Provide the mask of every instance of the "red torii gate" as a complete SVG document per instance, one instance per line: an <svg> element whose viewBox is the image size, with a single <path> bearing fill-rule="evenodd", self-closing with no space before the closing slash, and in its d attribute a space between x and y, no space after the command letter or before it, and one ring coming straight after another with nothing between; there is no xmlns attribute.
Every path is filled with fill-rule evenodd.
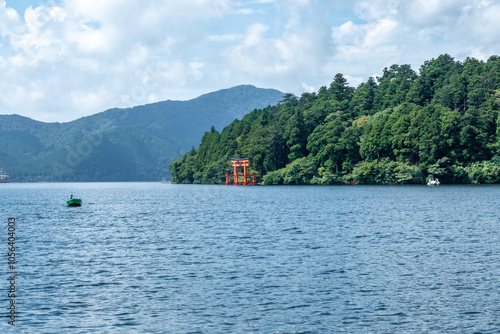
<svg viewBox="0 0 500 334"><path fill-rule="evenodd" d="M242 176L243 180L242 184L244 185L248 185L248 176L252 176L252 180L251 184L255 186L255 173L251 174L247 174L247 168L249 165L250 159L246 158L247 159L231 159L232 164L234 169L234 175L228 174L226 174L226 185L232 184L237 185L241 182L239 182L239 177ZM243 174L238 174L238 167L243 167L244 169ZM235 181L231 182L229 181L229 177L233 176L234 180Z"/></svg>

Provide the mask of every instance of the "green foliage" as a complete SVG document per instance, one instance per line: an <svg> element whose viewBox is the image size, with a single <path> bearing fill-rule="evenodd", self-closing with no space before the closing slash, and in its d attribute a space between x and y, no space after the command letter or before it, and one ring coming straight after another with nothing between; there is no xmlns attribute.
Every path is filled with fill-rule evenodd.
<svg viewBox="0 0 500 334"><path fill-rule="evenodd" d="M490 161L478 161L480 162L475 162L466 167L465 170L471 183L500 183L500 165L498 162Z"/></svg>
<svg viewBox="0 0 500 334"><path fill-rule="evenodd" d="M351 106L353 111L353 115L357 116L368 115L374 112L374 105L378 87L376 82L371 76L367 82L359 85L355 92L351 101Z"/></svg>
<svg viewBox="0 0 500 334"><path fill-rule="evenodd" d="M353 173L349 176L352 178L359 184L397 184L420 183L422 182L423 177L415 166L406 163L394 161L387 158L382 158L382 159L369 162L364 162L355 167Z"/></svg>
<svg viewBox="0 0 500 334"><path fill-rule="evenodd" d="M258 181L267 184L340 184L354 182L361 184L395 184L424 183L428 177L438 177L444 183L499 183L498 171L500 151L500 57L493 56L485 62L470 58L462 62L456 61L449 55L442 55L423 64L418 74L408 65L394 65L384 69L382 77L370 78L355 89L350 87L342 74L336 74L329 87L321 87L317 93L305 93L299 98L287 93L280 104L254 111L223 129L218 139L206 136L196 153L198 159L191 174L187 172L191 169L190 160L184 157L171 165L180 182L191 182L189 178L219 182L231 156L250 158L252 167L257 173ZM211 168L199 166L201 161ZM184 173L186 178L179 177Z"/></svg>
<svg viewBox="0 0 500 334"><path fill-rule="evenodd" d="M410 65L392 65L389 69L385 68L383 72L383 76L377 79L379 83L378 89L376 91L374 99L374 103L378 110L394 107L406 101L406 97L410 89L414 83L418 75L411 69Z"/></svg>
<svg viewBox="0 0 500 334"><path fill-rule="evenodd" d="M282 184L287 185L299 185L310 184L313 179L316 170L316 166L314 162L310 161L305 157L295 160L284 168L270 172L263 177L263 184L268 185L278 185Z"/></svg>
<svg viewBox="0 0 500 334"><path fill-rule="evenodd" d="M282 170L280 169L281 170L277 170L270 172L263 177L263 184L266 185L279 185L283 184L283 179Z"/></svg>
<svg viewBox="0 0 500 334"><path fill-rule="evenodd" d="M283 180L283 184L290 185L298 185L309 184L313 177L316 170L316 166L314 162L310 161L305 157L295 160L286 166L282 171Z"/></svg>

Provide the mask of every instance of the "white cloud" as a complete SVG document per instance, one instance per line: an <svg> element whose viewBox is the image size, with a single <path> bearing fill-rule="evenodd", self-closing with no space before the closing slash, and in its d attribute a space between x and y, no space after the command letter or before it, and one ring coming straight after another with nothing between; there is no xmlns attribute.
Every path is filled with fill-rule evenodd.
<svg viewBox="0 0 500 334"><path fill-rule="evenodd" d="M229 42L238 40L242 38L243 36L244 35L232 34L228 34L226 35L211 35L209 36L209 40L215 42Z"/></svg>
<svg viewBox="0 0 500 334"><path fill-rule="evenodd" d="M461 39L474 46L486 46L485 49L489 49L493 46L500 44L500 22L498 18L500 17L500 4L497 3L486 6L480 2L474 7L464 8L460 16L456 21L455 25L456 29L447 35L454 39Z"/></svg>
<svg viewBox="0 0 500 334"><path fill-rule="evenodd" d="M361 0L355 2L354 11L361 21L349 21L332 29L332 35L337 47L338 53L330 63L329 68L337 67L339 59L355 76L380 70L375 67L382 68L396 63L403 64L412 64L415 70L425 61L445 53L462 59L469 56L479 56L483 59L491 55L499 52L500 32L500 5L496 1L480 0L418 0L414 1L396 0ZM359 62L360 66L354 66L353 60Z"/></svg>
<svg viewBox="0 0 500 334"><path fill-rule="evenodd" d="M311 85L302 84L304 73L312 81L317 82L317 78L324 76L323 67L334 53L330 27L323 18L320 8L310 1L276 1L274 9L277 14L265 24L257 22L248 27L243 38L235 44L229 47L225 53L226 62L234 69L231 76L248 77L253 78L254 83L265 83L264 86L271 87L299 94L307 87L307 91L310 91ZM228 76L229 71L224 71Z"/></svg>
<svg viewBox="0 0 500 334"><path fill-rule="evenodd" d="M20 18L17 12L14 9L8 8L7 9L5 0L0 0L0 32L3 36L7 36L16 33L19 29L20 22Z"/></svg>
<svg viewBox="0 0 500 334"><path fill-rule="evenodd" d="M449 41L458 46L473 45L485 45L488 49L492 43L499 40L500 34L500 22L498 18L500 14L500 3L486 0L417 0L413 1L397 0L386 1L378 0L371 1L357 1L356 10L360 18L368 21L367 26L371 25L375 22L387 21L396 23L399 31L404 32L393 43L408 42L409 37L413 43L421 41L418 37L441 39Z"/></svg>
<svg viewBox="0 0 500 334"><path fill-rule="evenodd" d="M317 91L317 88L313 86L311 86L305 83L302 83L301 85L304 92L312 93Z"/></svg>
<svg viewBox="0 0 500 334"><path fill-rule="evenodd" d="M157 80L164 84L184 84L188 79L199 80L203 77L202 62L190 60L191 47L204 43L205 33L201 27L230 10L230 2L226 0L212 1L193 0L185 1L149 1L146 6L140 1L120 1L66 0L62 6L49 6L29 7L24 14L24 23L15 10L6 7L4 0L0 4L0 32L7 40L11 53L0 53L5 73L12 76L1 78L0 89L7 93L0 97L6 113L19 113L26 111L29 116L39 119L42 114L49 115L48 110L54 109L54 119L68 120L113 106L113 101L121 101L121 107L148 102L155 96L165 96L166 89L162 89L160 84L155 85L157 92L148 91L142 81L144 77L135 77L131 74L154 65L169 64L156 74ZM34 78L44 80L45 84L41 86L38 94L34 94L28 83ZM69 109L75 112L57 115L56 112ZM10 85L13 79L18 86Z"/></svg>
<svg viewBox="0 0 500 334"><path fill-rule="evenodd" d="M42 120L68 120L116 106L124 107L166 99L188 99L219 89L247 83L299 94L329 84L336 73L343 73L354 86L393 63L410 64L416 69L425 61L446 52L455 57L475 56L483 59L500 52L500 3L490 0L357 0L350 2L339 0L184 0L126 0L63 0L57 5L33 6L21 14L6 6L5 0L0 0L0 104L3 113L21 113Z"/></svg>
<svg viewBox="0 0 500 334"><path fill-rule="evenodd" d="M191 74L194 78L194 79L198 81L202 79L203 75L203 74L201 70L205 65L203 62L191 62L190 64L189 62L189 67Z"/></svg>
<svg viewBox="0 0 500 334"><path fill-rule="evenodd" d="M427 27L438 26L445 24L449 24L450 19L456 18L461 12L463 5L459 3L461 1L451 0L418 0L414 1L408 2L401 1L398 5L398 13L404 17L407 23L421 27L423 26Z"/></svg>

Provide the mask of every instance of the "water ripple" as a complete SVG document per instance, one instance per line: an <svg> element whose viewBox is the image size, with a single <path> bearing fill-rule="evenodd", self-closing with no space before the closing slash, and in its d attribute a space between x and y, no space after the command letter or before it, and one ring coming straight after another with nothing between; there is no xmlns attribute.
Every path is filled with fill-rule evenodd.
<svg viewBox="0 0 500 334"><path fill-rule="evenodd" d="M444 333L500 333L500 239L500 186L445 186L430 190L426 186L382 187L241 187L114 183L78 184L12 184L0 188L1 212L3 217L16 216L19 253L18 333L256 333ZM82 208L66 208L63 202L68 193L77 193L85 200ZM8 301L5 294L0 297L4 306ZM27 199L36 205L23 205Z"/></svg>

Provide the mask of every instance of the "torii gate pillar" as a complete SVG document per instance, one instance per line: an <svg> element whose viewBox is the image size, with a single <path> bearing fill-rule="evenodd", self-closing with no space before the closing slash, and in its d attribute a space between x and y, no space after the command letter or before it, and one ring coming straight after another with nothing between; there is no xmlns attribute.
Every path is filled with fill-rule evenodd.
<svg viewBox="0 0 500 334"><path fill-rule="evenodd" d="M247 172L247 168L249 165L250 159L231 159L231 161L233 165L234 170L234 174L233 175L229 174L226 174L226 185L232 184L237 185L241 182L239 182L239 177L242 176L243 180L242 184L244 185L248 185L248 176L252 176L252 185L255 185L255 173L248 175ZM238 167L243 167L243 174L238 174ZM232 176L233 178L233 182L230 182L228 178Z"/></svg>

